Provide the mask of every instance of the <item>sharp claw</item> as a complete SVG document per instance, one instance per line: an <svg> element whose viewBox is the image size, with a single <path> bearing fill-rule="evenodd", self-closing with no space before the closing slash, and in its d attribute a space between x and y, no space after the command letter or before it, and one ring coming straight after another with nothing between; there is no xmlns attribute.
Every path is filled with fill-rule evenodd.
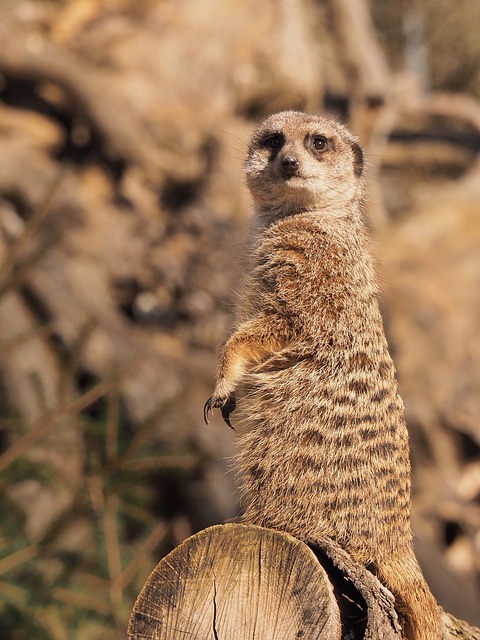
<svg viewBox="0 0 480 640"><path fill-rule="evenodd" d="M227 425L232 429L234 429L229 419L230 413L234 411L236 407L236 397L234 393L231 393L224 405L221 408L222 416Z"/></svg>
<svg viewBox="0 0 480 640"><path fill-rule="evenodd" d="M207 401L204 406L204 420L207 425L209 424L209 414L212 409L213 400L211 396Z"/></svg>
<svg viewBox="0 0 480 640"><path fill-rule="evenodd" d="M209 416L210 412L213 412L213 408L220 407L221 409L222 416L227 425L232 429L234 428L229 419L230 413L234 411L236 407L236 399L235 394L232 393L226 400L224 400L217 398L217 399L212 396L208 399L204 406L204 419L206 424L209 425Z"/></svg>
<svg viewBox="0 0 480 640"><path fill-rule="evenodd" d="M229 418L229 413L228 411L224 411L222 407L222 416L225 422L231 429L235 430Z"/></svg>

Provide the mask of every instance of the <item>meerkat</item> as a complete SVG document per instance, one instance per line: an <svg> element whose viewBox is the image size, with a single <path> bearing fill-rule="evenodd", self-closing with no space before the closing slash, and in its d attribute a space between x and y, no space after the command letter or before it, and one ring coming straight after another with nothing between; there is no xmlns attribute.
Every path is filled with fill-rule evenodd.
<svg viewBox="0 0 480 640"><path fill-rule="evenodd" d="M245 506L244 522L286 531L312 545L324 539L334 540L356 560L372 571L393 593L405 623L405 634L413 640L439 640L441 636L441 611L429 589L414 554L410 521L411 511L409 445L404 412L378 306L378 289L363 216L364 186L363 153L355 137L343 126L323 116L287 111L270 116L254 133L245 162L245 176L255 207L247 273L232 332L219 355L216 388L203 409L206 422L213 408L220 408L228 425L235 406L235 389L240 381L247 383L239 427L237 463Z"/></svg>

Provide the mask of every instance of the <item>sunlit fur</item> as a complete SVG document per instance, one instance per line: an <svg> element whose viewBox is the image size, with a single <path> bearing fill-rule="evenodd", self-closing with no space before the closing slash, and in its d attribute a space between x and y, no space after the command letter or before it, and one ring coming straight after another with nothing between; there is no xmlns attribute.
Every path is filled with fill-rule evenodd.
<svg viewBox="0 0 480 640"><path fill-rule="evenodd" d="M334 539L358 561L371 568L393 592L404 615L406 632L413 640L437 640L441 637L439 609L423 577L413 551L410 524L410 475L408 434L377 300L377 285L362 216L363 185L362 154L354 137L342 126L326 118L295 112L282 112L267 119L254 134L246 161L246 178L256 207L247 273L236 316L236 327L220 353L218 376L212 407L224 403L241 380L248 390L233 421L239 432L237 460L247 522L287 531L312 544L326 537ZM326 150L315 154L308 143L315 134L330 140ZM282 173L282 160L288 156L300 162L295 176ZM270 133L282 134L283 145L274 150L264 143Z"/></svg>

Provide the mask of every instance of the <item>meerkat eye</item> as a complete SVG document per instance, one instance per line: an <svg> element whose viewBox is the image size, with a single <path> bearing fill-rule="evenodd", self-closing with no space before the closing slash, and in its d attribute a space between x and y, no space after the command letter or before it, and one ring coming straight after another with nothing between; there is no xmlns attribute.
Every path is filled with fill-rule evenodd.
<svg viewBox="0 0 480 640"><path fill-rule="evenodd" d="M328 140L324 136L316 135L312 136L311 143L312 147L317 151L323 151L327 149L328 144Z"/></svg>
<svg viewBox="0 0 480 640"><path fill-rule="evenodd" d="M284 137L280 134L272 134L265 137L262 141L262 146L266 148L273 150L278 149L282 146L284 142Z"/></svg>

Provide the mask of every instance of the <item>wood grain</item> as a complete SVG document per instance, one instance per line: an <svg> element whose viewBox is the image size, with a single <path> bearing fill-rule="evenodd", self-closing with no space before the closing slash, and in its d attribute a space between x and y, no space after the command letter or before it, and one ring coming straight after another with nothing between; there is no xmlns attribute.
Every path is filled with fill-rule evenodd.
<svg viewBox="0 0 480 640"><path fill-rule="evenodd" d="M150 576L136 601L131 617L128 632L130 640L199 638L216 640L243 639L281 640L307 638L311 640L336 640L341 638L340 616L331 585L323 568L307 546L289 535L264 528L230 524L211 527L188 539L160 562Z"/></svg>

